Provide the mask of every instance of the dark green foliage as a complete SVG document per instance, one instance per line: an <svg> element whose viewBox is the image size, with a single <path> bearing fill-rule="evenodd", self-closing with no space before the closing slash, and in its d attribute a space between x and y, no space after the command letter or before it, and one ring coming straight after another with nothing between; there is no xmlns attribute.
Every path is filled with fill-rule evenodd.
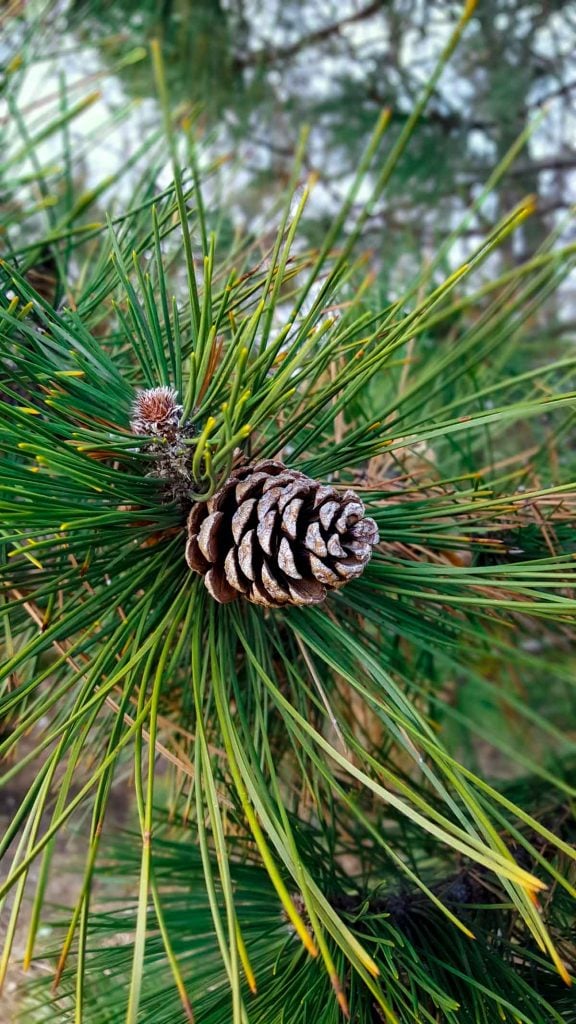
<svg viewBox="0 0 576 1024"><path fill-rule="evenodd" d="M517 1021L568 1022L576 1020L572 995L524 934L503 892L481 871L462 865L453 876L431 883L431 889L475 932L475 942L465 938L415 886L400 885L385 861L371 864L371 875L381 881L371 889L343 868L355 851L340 849L336 859L327 860L327 838L294 821L304 859L310 866L327 865L321 886L360 942L368 944L384 976L390 1005L404 1008L404 1020L443 1021L472 1023L495 1020L498 1013ZM246 986L251 1022L277 1024L286 1020L327 1023L341 1018L327 978L319 974L275 900L273 889L261 868L247 861L231 868L236 903L257 985L257 993L251 996ZM165 828L155 841L154 874L162 899L164 918L198 1018L211 1024L225 1024L229 1019L227 985L205 890L202 864L184 829ZM137 908L125 894L133 891L139 865L132 837L126 836L102 864L107 909L92 916L87 943L87 1018L94 1024L122 1017L126 1010L126 981L131 965L131 948L118 934L134 931ZM152 928L147 941L141 1008L142 1021L174 1022L186 1019L176 991L165 989L165 952L159 928ZM349 979L350 1020L363 1022L383 1019L369 990ZM563 933L572 916L568 900L559 892L547 910L553 928ZM30 1021L43 1020L44 995L37 983L38 1010L34 1011L34 987L31 991ZM72 969L62 983L61 1007L73 999L74 975ZM403 839L413 855L418 846L418 835L407 833ZM333 949L341 978L347 976L345 960ZM224 913L223 893L217 887L216 897ZM431 870L424 857L421 870L424 876ZM567 818L561 808L554 824ZM55 1020L67 1020L65 1008Z"/></svg>

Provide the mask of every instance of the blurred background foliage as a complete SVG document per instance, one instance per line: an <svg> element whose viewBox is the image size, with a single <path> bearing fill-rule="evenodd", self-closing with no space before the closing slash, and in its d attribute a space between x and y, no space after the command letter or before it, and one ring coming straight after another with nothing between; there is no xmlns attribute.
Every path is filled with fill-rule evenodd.
<svg viewBox="0 0 576 1024"><path fill-rule="evenodd" d="M393 132L399 133L433 67L439 51L459 17L461 4L443 0L401 0L297 2L274 0L168 0L162 3L76 1L65 12L72 47L96 49L102 62L114 65L154 37L161 38L172 100L196 107L203 131L214 134L235 163L237 197L247 219L261 208L267 194L286 183L302 123L312 126L307 162L324 185L315 212L321 233L358 162L379 111L387 105L393 109ZM395 178L394 187L371 219L372 240L383 262L392 266L413 249L417 257L436 247L459 213L470 204L499 160L526 130L532 137L483 216L493 222L527 193L539 196L539 212L502 257L519 260L532 253L552 221L574 202L576 111L576 4L567 0L484 0L428 107ZM155 93L148 63L143 61L127 66L119 76L126 94L148 100ZM469 226L471 235L486 231L487 222Z"/></svg>
<svg viewBox="0 0 576 1024"><path fill-rule="evenodd" d="M126 97L141 100L118 136L86 149L88 185L101 166L124 161L157 113L151 69L145 54L151 38L161 39L172 103L182 105L182 115L196 118L197 131L226 162L217 188L226 189L228 215L256 229L287 182L302 125L311 126L305 164L321 181L307 215L314 238L321 238L351 178L380 110L389 105L392 110L392 138L400 132L460 13L461 5L447 0L344 0L303 0L168 0L160 2L73 0L51 8L45 18L44 35L31 41L41 62L34 69L29 90L48 94L65 73L68 83L91 75L109 107L118 111ZM549 229L575 201L576 73L576 4L570 0L482 0L462 42L436 89L386 196L373 212L362 238L389 274L406 274L437 247L481 189L495 166L526 132L530 138L487 206L469 225L459 247L470 246L523 197L532 193L539 198L537 215L500 250L498 259L515 263L531 254ZM1 50L5 69L18 45L18 3L12 3Z"/></svg>

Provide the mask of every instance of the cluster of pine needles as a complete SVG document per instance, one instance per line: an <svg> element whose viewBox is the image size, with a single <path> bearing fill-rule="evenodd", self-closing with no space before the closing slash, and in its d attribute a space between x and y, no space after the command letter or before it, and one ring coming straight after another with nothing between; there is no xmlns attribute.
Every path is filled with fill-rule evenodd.
<svg viewBox="0 0 576 1024"><path fill-rule="evenodd" d="M448 271L458 239L516 157L515 144L466 215L400 295L390 293L376 256L362 250L363 229L379 203L474 6L469 4L407 124L389 140L390 114L382 114L331 229L319 249L306 244L306 210L314 182L302 178L303 137L289 188L277 207L275 240L225 230L224 213L207 198L219 163L200 142L193 117L171 112L158 45L151 48L163 121L117 178L148 157L128 208L101 216L114 181L80 194L69 129L93 96L70 100L64 83L50 110L22 113L18 93L35 53L33 21L24 23L21 56L7 69L0 174L5 195L0 276L1 625L4 662L0 695L2 785L20 788L21 799L0 843L8 865L0 889L4 927L0 982L4 982L22 918L29 920L22 960L35 968L23 995L25 1021L233 1024L330 1024L337 1021L549 1024L576 1020L568 982L575 967L573 638L576 613L573 454L575 356L567 345L550 358L542 307L574 267L576 244L563 244L561 226L523 264L492 274L499 246L534 212L530 196L492 228L462 266ZM175 388L184 410L196 500L204 500L227 479L238 448L249 459L274 458L336 487L354 487L378 525L381 541L364 573L316 607L264 610L242 601L219 607L184 561L186 501L166 487L152 440L130 428L137 391L161 386ZM73 831L81 862L73 904L65 915L49 906L50 879L68 868L60 837ZM126 789L133 795L134 821L130 834L116 836L106 810ZM48 138L63 154L57 167L37 155ZM172 182L158 186L168 151Z"/></svg>

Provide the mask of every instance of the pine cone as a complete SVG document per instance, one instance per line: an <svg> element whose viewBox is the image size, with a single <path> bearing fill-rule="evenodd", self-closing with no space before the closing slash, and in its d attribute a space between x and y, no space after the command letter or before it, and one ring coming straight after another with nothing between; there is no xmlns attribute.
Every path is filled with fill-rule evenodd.
<svg viewBox="0 0 576 1024"><path fill-rule="evenodd" d="M186 559L190 568L204 576L205 584L212 596L222 604L243 595L252 602L267 606L316 604L324 600L328 590L335 589L362 573L379 538L376 522L365 516L364 505L352 489L340 492L276 461L266 460L235 469L222 487L209 501L195 504L189 514Z"/></svg>

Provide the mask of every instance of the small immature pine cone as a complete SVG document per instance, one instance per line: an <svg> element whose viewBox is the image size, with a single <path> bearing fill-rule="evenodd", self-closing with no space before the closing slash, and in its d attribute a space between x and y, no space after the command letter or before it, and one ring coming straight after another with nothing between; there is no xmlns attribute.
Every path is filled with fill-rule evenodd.
<svg viewBox="0 0 576 1024"><path fill-rule="evenodd" d="M183 407L177 403L177 391L167 386L160 386L155 388L138 391L133 407L131 425L133 432L140 435L158 435L171 438L177 430Z"/></svg>
<svg viewBox="0 0 576 1024"><path fill-rule="evenodd" d="M189 514L186 559L190 568L204 576L205 586L218 602L227 603L242 595L252 602L267 606L316 604L324 600L328 590L335 589L362 573L379 539L376 521L366 517L364 505L352 489L340 492L276 461L266 460L237 468L210 501L195 504Z"/></svg>

